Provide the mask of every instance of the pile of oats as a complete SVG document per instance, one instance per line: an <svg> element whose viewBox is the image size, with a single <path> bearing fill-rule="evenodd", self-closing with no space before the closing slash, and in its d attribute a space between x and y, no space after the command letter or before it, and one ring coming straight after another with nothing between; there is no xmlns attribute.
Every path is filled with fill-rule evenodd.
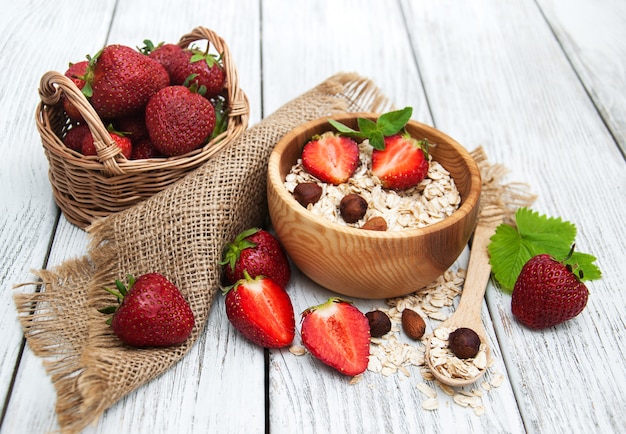
<svg viewBox="0 0 626 434"><path fill-rule="evenodd" d="M338 224L354 227L359 227L370 218L379 216L385 218L389 230L399 230L423 227L437 222L452 214L460 206L461 198L451 175L441 164L431 159L427 177L414 187L403 191L387 190L383 188L379 179L371 174L371 158L372 148L366 140L359 144L360 154L360 165L347 183L335 186L321 182L307 172L299 159L287 176L284 185L291 194L299 183L316 182L322 189L322 196L318 202L307 207L310 211ZM364 218L355 223L349 224L344 221L339 212L339 203L344 196L353 193L359 194L368 202L368 209Z"/></svg>
<svg viewBox="0 0 626 434"><path fill-rule="evenodd" d="M459 268L448 270L434 282L416 292L403 297L388 299L386 304L390 307L386 311L392 322L392 330L381 338L371 339L370 356L368 371L387 376L397 373L401 373L408 377L412 376L409 369L412 365L419 370L423 381L419 381L416 387L425 397L421 407L425 410L436 410L439 406L439 390L451 397L455 404L470 408L479 416L485 413L482 397L484 393L500 386L505 378L499 373L487 372L479 388L455 388L437 381L426 364L425 355L425 346L433 333L447 351L447 337L450 331L444 331L441 327L435 328L433 332L427 333L416 343L403 342L400 338L402 311L408 308L414 310L424 317L437 322L446 320L453 312L454 299L461 294L467 270ZM474 358L468 360L477 369L489 369L495 361L483 351ZM361 376L357 376L352 382L358 382ZM451 353L451 357L457 358Z"/></svg>

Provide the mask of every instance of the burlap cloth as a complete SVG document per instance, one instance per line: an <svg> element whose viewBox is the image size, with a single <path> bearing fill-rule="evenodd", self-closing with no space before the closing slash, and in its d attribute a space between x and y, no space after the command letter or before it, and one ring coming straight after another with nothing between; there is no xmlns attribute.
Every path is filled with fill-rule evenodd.
<svg viewBox="0 0 626 434"><path fill-rule="evenodd" d="M342 73L331 77L285 105L253 127L201 167L165 190L129 209L97 221L87 228L90 240L87 256L67 261L53 269L35 271L41 282L36 282L36 291L14 295L20 321L30 348L43 362L57 392L56 413L61 432L67 433L78 432L94 421L108 408L127 394L166 371L186 354L202 332L213 300L219 288L220 270L218 263L224 245L244 229L267 223L266 184L267 162L273 147L283 135L304 122L342 111L384 112L392 108L391 103L371 81L355 74ZM175 283L189 302L196 318L196 326L187 342L177 347L139 350L123 346L105 322L105 317L96 310L111 303L111 296L101 288L130 273L137 276L148 272L160 272ZM493 203L502 201L513 208L530 203L534 199L525 193L525 185L516 184L502 185L500 181L506 171L502 165L490 165L481 147L471 152L481 169L484 198Z"/></svg>
<svg viewBox="0 0 626 434"><path fill-rule="evenodd" d="M390 103L372 82L355 74L337 74L285 105L256 125L201 167L165 190L127 210L95 222L87 229L90 239L87 256L67 261L52 269L34 272L41 279L34 292L16 293L14 297L20 321L30 348L43 362L57 392L56 413L61 432L79 432L125 395L164 372L186 354L202 332L213 300L219 288L219 261L223 246L243 229L265 224L267 215L266 192L266 164L274 145L283 135L304 122L340 111L361 111L382 112L390 108ZM175 283L189 302L196 318L196 325L189 340L181 346L163 349L136 350L121 345L97 309L111 302L111 296L101 289L129 273L140 275L147 272L160 272Z"/></svg>

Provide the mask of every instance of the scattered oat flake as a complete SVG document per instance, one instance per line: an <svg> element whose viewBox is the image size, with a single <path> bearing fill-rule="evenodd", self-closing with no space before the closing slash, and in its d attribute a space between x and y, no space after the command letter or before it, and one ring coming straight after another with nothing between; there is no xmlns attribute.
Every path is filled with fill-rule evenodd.
<svg viewBox="0 0 626 434"><path fill-rule="evenodd" d="M491 386L496 388L501 386L504 380L504 376L502 374L496 373L498 374L494 374L490 382L490 384Z"/></svg>
<svg viewBox="0 0 626 434"><path fill-rule="evenodd" d="M349 384L353 385L356 384L362 380L363 376L364 375L360 374L355 376L350 379Z"/></svg>
<svg viewBox="0 0 626 434"><path fill-rule="evenodd" d="M431 387L427 384L423 382L421 382L417 384L416 388L425 395L430 398L436 398L437 394L436 390Z"/></svg>
<svg viewBox="0 0 626 434"><path fill-rule="evenodd" d="M481 405L474 407L474 412L477 416L481 416L484 415L485 411L485 407Z"/></svg>
<svg viewBox="0 0 626 434"><path fill-rule="evenodd" d="M435 398L429 398L422 402L422 408L425 410L434 410L438 408L439 406L439 401Z"/></svg>
<svg viewBox="0 0 626 434"><path fill-rule="evenodd" d="M289 347L289 352L293 354L298 356L303 355L306 353L306 348L302 347L304 346L296 345L291 345L293 346Z"/></svg>

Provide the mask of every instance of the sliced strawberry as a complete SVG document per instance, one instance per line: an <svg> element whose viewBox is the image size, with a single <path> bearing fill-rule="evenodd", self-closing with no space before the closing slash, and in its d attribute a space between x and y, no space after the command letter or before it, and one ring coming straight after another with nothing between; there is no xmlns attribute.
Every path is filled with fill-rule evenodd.
<svg viewBox="0 0 626 434"><path fill-rule="evenodd" d="M381 180L383 187L388 189L401 190L407 189L416 185L425 178L428 172L429 163L425 152L427 152L427 142L417 140L407 135L396 134L385 138L385 148L382 150L374 149L372 153L372 173Z"/></svg>
<svg viewBox="0 0 626 434"><path fill-rule="evenodd" d="M236 329L245 337L257 345L267 348L280 348L288 345L293 341L295 334L295 320L293 308L290 298L285 289L271 279L261 276L252 279L245 271L245 278L240 280L232 287L227 289L225 301L227 317Z"/></svg>
<svg viewBox="0 0 626 434"><path fill-rule="evenodd" d="M369 354L370 334L369 322L366 316L348 301L338 298L331 298L323 304L305 310L302 314L303 318L301 332L303 345L307 348L310 353L321 361L344 374L352 376L357 375L365 371L368 365Z"/></svg>
<svg viewBox="0 0 626 434"><path fill-rule="evenodd" d="M350 138L342 136L337 136L332 133L327 133L315 137L304 146L302 153L302 163L305 169L312 175L319 179L320 181L336 185L346 182L352 175L358 166L359 162L359 149L357 143Z"/></svg>

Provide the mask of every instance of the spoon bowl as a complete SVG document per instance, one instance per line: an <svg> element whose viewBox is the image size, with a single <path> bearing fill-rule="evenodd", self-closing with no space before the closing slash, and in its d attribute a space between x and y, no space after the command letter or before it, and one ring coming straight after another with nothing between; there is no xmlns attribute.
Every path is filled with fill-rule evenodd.
<svg viewBox="0 0 626 434"><path fill-rule="evenodd" d="M483 376L486 371L490 353L490 349L481 317L482 302L491 271L487 248L490 238L494 234L496 226L502 221L502 215L498 207L485 207L481 212L474 234L466 278L458 307L452 316L443 322L433 333L427 342L425 355L426 363L434 377L441 383L455 387L465 386L473 383ZM437 336L439 330L444 328L452 331L460 327L471 328L479 337L481 342L479 354L482 351L486 357L484 365L479 363L477 375L465 376L460 376L447 370L445 365L439 365L440 370L434 360L435 356L431 350L433 346L438 347ZM443 333L445 337L447 341L447 333Z"/></svg>

